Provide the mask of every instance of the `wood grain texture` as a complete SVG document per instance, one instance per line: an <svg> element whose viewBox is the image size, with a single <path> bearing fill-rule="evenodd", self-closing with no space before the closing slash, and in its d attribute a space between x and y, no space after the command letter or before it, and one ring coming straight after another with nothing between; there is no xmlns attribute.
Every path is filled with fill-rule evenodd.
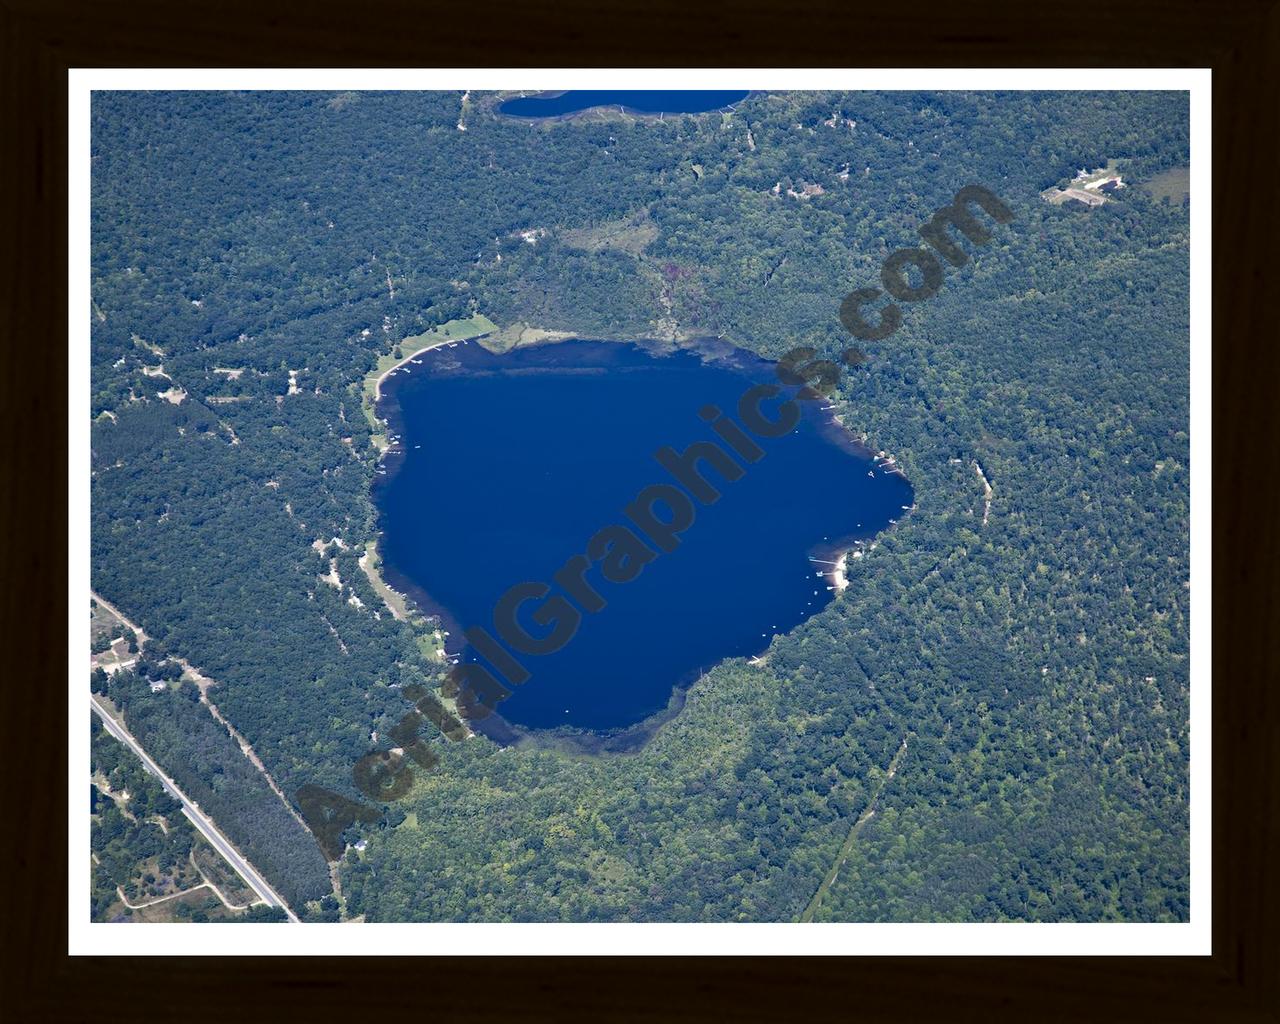
<svg viewBox="0 0 1280 1024"><path fill-rule="evenodd" d="M17 650L5 673L3 735L9 813L4 832L4 1017L13 1021L215 1019L300 1015L357 1022L403 1012L432 1019L519 1020L536 1017L679 1021L717 1017L744 1021L801 1019L1276 1020L1280 1014L1277 881L1280 803L1276 684L1280 682L1280 610L1277 606L1277 374L1275 317L1267 305L1276 293L1275 233L1280 19L1275 2L1129 2L1080 19L1052 5L993 3L974 11L954 4L818 5L558 2L466 4L226 2L99 4L13 0L0 4L4 137L0 190L5 208L0 312L6 478L0 501L8 528L2 563L6 633ZM81 66L517 66L1212 66L1214 70L1214 761L1214 956L1196 959L974 959L426 960L70 960L66 955L66 572L66 69Z"/></svg>

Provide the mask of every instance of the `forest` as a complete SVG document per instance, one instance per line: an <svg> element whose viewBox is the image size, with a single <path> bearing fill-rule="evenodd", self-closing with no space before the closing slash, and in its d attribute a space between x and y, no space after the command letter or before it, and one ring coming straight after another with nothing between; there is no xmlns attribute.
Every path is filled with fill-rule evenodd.
<svg viewBox="0 0 1280 1024"><path fill-rule="evenodd" d="M731 112L654 118L617 113L528 125L496 114L500 95L471 93L463 132L458 93L105 93L94 94L92 245L92 587L148 632L148 658L182 657L217 682L211 694L290 799L316 785L375 808L346 833L333 894L323 854L186 685L157 696L131 672L105 684L135 734L294 905L361 921L797 920L880 783L877 806L815 914L816 921L1187 921L1189 913L1189 269L1187 208L1143 184L1190 163L1187 97L1171 93L754 93ZM842 598L772 645L764 662L726 661L691 688L682 711L637 752L584 757L549 742L503 748L481 737L451 744L420 722L439 759L398 801L378 804L354 786L352 765L390 747L415 687L439 687L441 667L422 653L420 622L396 619L367 581L355 555L378 529L369 493L379 458L361 402L364 376L405 337L481 312L509 335L530 327L596 338L717 336L770 357L804 344L833 359L851 343L837 312L850 288L875 286L888 253L919 244L918 227L967 183L990 189L1015 215L925 302L903 305L903 325L844 374L837 397L847 428L898 459L919 505L850 569ZM1128 185L1091 210L1048 205L1038 193L1113 159Z"/></svg>
<svg viewBox="0 0 1280 1024"><path fill-rule="evenodd" d="M167 795L159 781L145 770L140 760L92 718L90 740L93 783L91 787L92 919L98 921L274 922L286 920L283 910L259 903L248 907L256 898L219 854L195 831L176 800ZM233 909L208 886L207 879L215 879L222 890L237 900Z"/></svg>
<svg viewBox="0 0 1280 1024"><path fill-rule="evenodd" d="M186 795L200 806L290 906L304 912L307 902L323 900L331 891L325 860L313 837L289 812L221 724L199 702L199 690L190 682L154 694L144 677L125 669L106 678L101 672L93 685L123 711L126 727ZM178 815L189 832L190 828L184 816ZM166 805L176 803L165 795Z"/></svg>

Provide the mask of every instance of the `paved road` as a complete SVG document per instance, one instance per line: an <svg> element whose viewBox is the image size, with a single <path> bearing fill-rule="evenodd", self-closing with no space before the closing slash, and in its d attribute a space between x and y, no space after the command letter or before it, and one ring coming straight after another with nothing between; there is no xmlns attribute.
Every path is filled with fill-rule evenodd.
<svg viewBox="0 0 1280 1024"><path fill-rule="evenodd" d="M135 739L108 714L95 695L90 694L92 709L103 721L107 729L116 739L130 747L156 777L160 779L166 792L182 804L184 813L201 833L237 871L261 899L271 906L283 908L291 922L300 923L295 914L262 877L217 829L214 825L159 767L149 756Z"/></svg>

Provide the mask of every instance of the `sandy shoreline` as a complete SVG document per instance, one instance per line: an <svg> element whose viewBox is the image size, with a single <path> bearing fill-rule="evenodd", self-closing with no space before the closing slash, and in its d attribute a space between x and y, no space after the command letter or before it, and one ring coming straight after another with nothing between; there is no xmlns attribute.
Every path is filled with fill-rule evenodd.
<svg viewBox="0 0 1280 1024"><path fill-rule="evenodd" d="M837 553L837 564L828 575L837 592L842 592L848 586L847 567L847 559L852 556L855 549L851 548L847 550Z"/></svg>
<svg viewBox="0 0 1280 1024"><path fill-rule="evenodd" d="M376 415L376 406L381 399L381 388L383 384L390 376L427 351L444 346L464 343L472 339L460 339L444 339L431 342L415 350L387 369L375 380L373 390L373 399Z"/></svg>
<svg viewBox="0 0 1280 1024"><path fill-rule="evenodd" d="M361 389L362 410L371 427L373 446L383 455L392 447L388 436L389 424L378 413L378 406L383 397L382 388L392 375L429 351L483 338L494 333L498 327L480 313L465 321L469 326L461 329L456 337L439 337L415 347L374 377L372 371L363 378ZM408 345L430 334L438 334L442 327L457 330L464 321L451 321L446 325L442 325L414 338L405 338L396 344L405 352ZM379 365L387 355L379 358Z"/></svg>
<svg viewBox="0 0 1280 1024"><path fill-rule="evenodd" d="M856 555L860 558L863 548L862 542L857 542L851 546L836 548L824 547L816 549L809 556L811 563L820 566L820 574L830 590L834 590L837 595L848 587L847 559Z"/></svg>

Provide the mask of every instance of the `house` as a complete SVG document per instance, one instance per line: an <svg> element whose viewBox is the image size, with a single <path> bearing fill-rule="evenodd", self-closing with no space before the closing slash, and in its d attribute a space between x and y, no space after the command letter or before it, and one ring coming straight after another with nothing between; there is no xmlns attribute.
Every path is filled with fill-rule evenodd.
<svg viewBox="0 0 1280 1024"><path fill-rule="evenodd" d="M1053 205L1062 205L1071 201L1075 201L1089 207L1102 205L1106 200L1105 196L1101 195L1094 191L1088 191L1081 188L1071 187L1064 190L1048 189L1041 193L1043 199Z"/></svg>

